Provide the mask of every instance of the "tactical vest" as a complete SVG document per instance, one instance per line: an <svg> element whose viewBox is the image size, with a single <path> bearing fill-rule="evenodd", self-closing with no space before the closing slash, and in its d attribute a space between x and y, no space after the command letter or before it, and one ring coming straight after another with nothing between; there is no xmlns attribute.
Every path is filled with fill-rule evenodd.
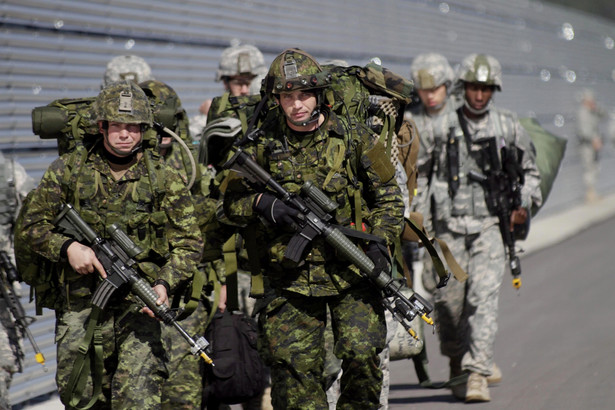
<svg viewBox="0 0 615 410"><path fill-rule="evenodd" d="M449 134L444 138L434 134L435 144L431 184L436 211L435 220L444 221L450 217L473 216L482 218L492 216L492 212L488 209L485 196L486 192L482 185L469 179L468 175L472 170L484 174L487 159L483 144L479 143L477 139L496 137L498 147L506 146L513 147L515 140L515 124L513 115L509 111L492 108L488 113L487 128L480 130L473 140L464 132L462 124L458 116L458 111L450 110L445 118L448 124Z"/></svg>
<svg viewBox="0 0 615 410"><path fill-rule="evenodd" d="M120 185L106 183L100 172L91 166L86 166L87 159L91 154L83 148L78 148L67 158L67 168L62 181L62 190L68 194L67 201L72 204L86 222L102 237L108 237L106 228L116 222L140 248L151 250L136 257L141 269L153 280L157 277L157 266L162 266L169 252L166 230L167 218L161 204L166 192L164 173L158 155L149 150L143 150L143 157L137 166L146 168L140 179L121 184L123 188L121 192L112 191ZM148 262L142 262L147 258Z"/></svg>
<svg viewBox="0 0 615 410"><path fill-rule="evenodd" d="M14 172L14 165L13 160L5 158L3 155L0 155L0 225L5 226L12 225L15 218L15 211L17 208L17 199L16 184Z"/></svg>

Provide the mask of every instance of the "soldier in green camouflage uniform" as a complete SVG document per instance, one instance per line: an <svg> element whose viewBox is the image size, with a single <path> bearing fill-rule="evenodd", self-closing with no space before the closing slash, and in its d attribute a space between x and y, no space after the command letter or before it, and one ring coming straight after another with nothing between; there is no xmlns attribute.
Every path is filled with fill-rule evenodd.
<svg viewBox="0 0 615 410"><path fill-rule="evenodd" d="M194 216L194 205L178 173L160 161L155 150L155 138L147 138L146 129L153 124L148 99L136 83L125 81L111 84L101 91L94 104L101 138L91 149L80 148L55 160L44 175L16 232L22 241L30 244L33 251L54 263L54 275L50 286L56 286L56 301L47 303L56 309L57 374L56 379L61 397L65 392L72 368L85 332L84 325L90 316L92 295L105 273L93 250L54 230L53 221L64 203L72 204L91 227L102 237L107 237L106 227L116 222L144 252L136 256L140 271L160 297L156 303L167 303L168 295L197 268L203 244ZM167 376L167 357L161 338L161 323L154 318L152 312L129 296L125 299L115 299L103 312L100 320L104 361L102 393L98 398L95 408L160 408L162 383ZM83 395L92 395L92 382L90 374Z"/></svg>
<svg viewBox="0 0 615 410"><path fill-rule="evenodd" d="M385 345L386 330L383 309L378 300L379 296L348 262L344 261L322 238L315 238L299 265L283 259L287 244L293 233L288 227L297 213L268 192L260 193L238 178L229 180L223 203L225 214L233 223L245 224L260 216L265 223L263 227L265 238L261 243L265 273L275 296L260 313L261 335L260 351L272 372L272 405L280 409L327 409L327 400L322 377L325 357L324 334L328 305L332 317L336 356L342 360L341 396L337 404L340 409L378 408L382 379L378 355ZM273 116L262 129L264 135L254 144L246 146L275 180L291 193L297 193L305 181L312 181L340 206L334 213L336 224L351 227L359 211L369 233L384 238L389 245L402 233L404 205L394 175L395 171L382 146L368 128L360 123L353 131L323 103L323 90L330 85L330 77L311 56L300 50L288 49L273 61L265 80L266 93L280 105L268 112ZM366 252L376 260L377 246L369 244Z"/></svg>
<svg viewBox="0 0 615 410"><path fill-rule="evenodd" d="M517 154L525 181L521 191L522 205L511 213L511 226L529 222L529 210L532 204L541 204L540 178L535 161L535 149L529 137L513 113L493 106L492 94L502 89L501 67L498 61L490 56L473 54L463 60L457 80L463 94L463 105L456 110L447 110L430 124L429 132L421 132L422 142L419 160L419 179L428 185L419 185L419 190L428 194L417 202L424 204L423 212L431 217L431 225L436 236L447 243L454 256L470 277L466 282L449 281L447 286L435 290L434 297L441 353L450 358L451 377L469 372L467 385L453 386L453 394L459 399L469 401L490 401L488 382L498 382L495 376L494 345L496 331L499 292L506 266L506 255L498 225L498 219L487 206L488 192L481 183L469 178L471 170L484 175L489 159L481 139L495 137L498 149L504 146Z"/></svg>
<svg viewBox="0 0 615 410"><path fill-rule="evenodd" d="M177 94L169 85L157 80L148 80L139 84L150 100L155 120L162 123L182 140L184 144L177 140L167 132L161 131L158 137L160 141L158 145L162 160L178 172L186 185L190 184L193 171L197 173L190 190L195 207L195 217L202 232L206 231L215 211L215 200L210 200L204 192L209 185L210 177L205 167L196 164L196 153L190 150L196 147L192 142L188 129L188 117ZM176 409L201 409L203 381L201 361L190 352L190 345L182 338L177 337L176 329L169 327L162 327L163 338L169 357L169 378L163 383L162 398L163 408ZM204 290L213 288L213 284L202 288L195 310L188 317L182 320L181 324L190 335L204 335L208 322L208 318L211 307ZM210 258L202 261L196 274L217 280ZM178 301L192 292L191 284L197 286L204 278L191 282L185 281L178 287L182 291L172 297ZM177 306L185 309L185 304L181 303ZM198 165L199 169L193 170Z"/></svg>

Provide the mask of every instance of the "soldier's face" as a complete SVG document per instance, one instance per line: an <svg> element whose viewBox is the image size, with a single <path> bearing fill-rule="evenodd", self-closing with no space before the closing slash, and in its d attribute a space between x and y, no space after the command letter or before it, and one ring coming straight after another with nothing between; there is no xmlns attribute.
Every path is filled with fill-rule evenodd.
<svg viewBox="0 0 615 410"><path fill-rule="evenodd" d="M436 110L441 107L445 100L447 96L447 91L446 86L447 85L443 84L438 87L427 89L418 89L419 97L424 105L428 112Z"/></svg>
<svg viewBox="0 0 615 410"><path fill-rule="evenodd" d="M468 103L473 109L477 110L481 110L486 107L492 97L494 90L494 86L476 83L465 83L465 97Z"/></svg>
<svg viewBox="0 0 615 410"><path fill-rule="evenodd" d="M118 156L128 156L132 154L132 150L140 143L142 137L140 124L128 124L113 122L109 122L107 130L103 129L103 123L99 122L100 131L104 137L104 145L107 150L108 151Z"/></svg>
<svg viewBox="0 0 615 410"><path fill-rule="evenodd" d="M225 83L228 90L232 96L245 96L250 95L250 86L252 82L253 78L252 76L241 76L230 77Z"/></svg>
<svg viewBox="0 0 615 410"><path fill-rule="evenodd" d="M309 126L302 125L310 122L312 114L316 108L317 104L317 99L315 94L310 92L306 92L302 90L297 90L293 91L280 93L278 100L281 107L287 119L287 123L291 129L298 131L310 131L318 125L313 122L308 125Z"/></svg>

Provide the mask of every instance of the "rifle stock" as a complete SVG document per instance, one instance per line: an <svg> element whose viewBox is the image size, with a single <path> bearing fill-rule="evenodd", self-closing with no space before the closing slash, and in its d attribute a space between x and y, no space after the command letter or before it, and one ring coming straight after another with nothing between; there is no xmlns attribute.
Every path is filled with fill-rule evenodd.
<svg viewBox="0 0 615 410"><path fill-rule="evenodd" d="M337 205L309 180L301 187L301 196L292 194L276 181L245 152L239 147L223 167L234 170L252 182L256 183L273 190L277 197L300 212L295 228L297 232L289 242L285 257L295 262L299 262L307 245L317 236L322 236L326 242L334 248L340 255L358 268L363 276L376 286L383 295L381 301L384 307L391 312L394 318L414 337L416 336L409 323L418 315L428 324L433 325L433 321L428 315L434 309L429 302L414 292L409 299L399 290L403 286L400 281L392 279L388 270L374 272L374 263L359 246L352 242L347 235L342 232L342 228L331 223L332 217L329 213L336 209ZM382 239L372 235L362 234L363 239L382 241Z"/></svg>
<svg viewBox="0 0 615 410"><path fill-rule="evenodd" d="M112 239L111 241L102 238L84 221L76 210L69 204L65 204L54 223L58 228L78 241L83 241L90 245L107 272L107 276L95 291L91 303L103 310L112 296L120 289L127 287L167 325L173 326L190 345L192 354L198 355L207 363L213 365L212 359L207 356L205 349L209 346L209 342L202 336L191 337L175 318L175 312L171 310L167 304L157 305L158 296L147 281L140 276L134 267L137 263L133 258L143 251L115 224L109 226L107 230Z"/></svg>

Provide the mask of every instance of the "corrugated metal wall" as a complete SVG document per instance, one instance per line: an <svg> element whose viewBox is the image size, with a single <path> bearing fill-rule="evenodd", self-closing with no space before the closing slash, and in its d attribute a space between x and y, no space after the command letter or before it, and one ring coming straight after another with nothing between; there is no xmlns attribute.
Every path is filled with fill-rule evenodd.
<svg viewBox="0 0 615 410"><path fill-rule="evenodd" d="M534 116L549 130L570 139L567 155L543 215L568 207L582 200L583 194L580 165L574 140L575 95L584 87L593 87L599 101L609 107L615 107L615 26L611 22L577 12L526 0L464 0L442 1L420 0L285 0L176 0L172 2L157 0L3 0L1 4L0 65L0 116L0 147L6 155L17 157L34 177L40 177L55 156L55 141L41 140L31 132L31 109L59 98L97 95L107 60L118 54L138 54L149 62L157 79L167 82L177 91L190 115L196 114L201 101L221 93L222 85L213 81L218 57L233 38L256 45L264 52L267 62L286 47L300 47L320 59L341 58L353 64L365 64L370 57L379 56L385 66L407 76L412 58L419 53L429 51L442 52L455 65L467 54L477 52L492 54L501 61L504 72L503 92L497 95L497 104L516 111L522 116ZM50 359L50 372L45 375L35 366L29 366L25 374L16 377L11 393L15 403L53 388L53 354L45 352ZM610 146L603 156L600 190L613 191L615 184L608 176L614 171L613 150ZM35 324L51 351L52 316L48 315Z"/></svg>

